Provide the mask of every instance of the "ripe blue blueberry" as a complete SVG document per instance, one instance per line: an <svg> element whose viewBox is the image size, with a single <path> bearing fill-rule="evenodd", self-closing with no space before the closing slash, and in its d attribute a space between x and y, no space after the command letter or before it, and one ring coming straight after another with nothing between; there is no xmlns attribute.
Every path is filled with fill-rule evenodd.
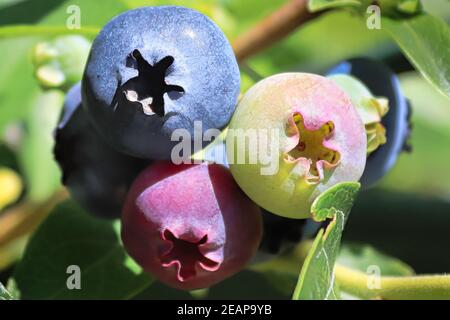
<svg viewBox="0 0 450 320"><path fill-rule="evenodd" d="M411 111L410 105L401 90L399 81L396 75L385 65L381 62L376 60L365 58L355 58L340 63L329 70L326 75L339 74L344 74L351 75L363 82L374 95L386 97L389 101L389 111L382 120L382 124L386 129L386 136L387 142L372 153L368 157L364 173L360 181L363 188L367 189L372 186L388 173L396 162L399 154L403 151L410 151L411 148L408 142L411 129L410 119Z"/></svg>
<svg viewBox="0 0 450 320"><path fill-rule="evenodd" d="M171 141L170 137L175 129L187 129L193 138L194 121L202 121L202 131L212 128L220 129L227 125L234 111L240 89L240 75L238 65L230 45L223 33L210 19L200 13L190 9L176 6L162 6L160 7L144 7L125 12L112 20L105 26L94 41L83 78L82 85L83 107L100 134L117 150L138 157L156 159L169 159L172 147L179 141Z"/></svg>
<svg viewBox="0 0 450 320"><path fill-rule="evenodd" d="M147 166L149 162L141 159L137 159L117 152L106 143L95 130L88 120L81 106L81 87L78 83L67 94L64 107L63 116L55 132L55 140L54 155L62 171L62 181L68 188L72 196L84 209L97 216L112 218L119 217L126 194L131 183L141 170Z"/></svg>

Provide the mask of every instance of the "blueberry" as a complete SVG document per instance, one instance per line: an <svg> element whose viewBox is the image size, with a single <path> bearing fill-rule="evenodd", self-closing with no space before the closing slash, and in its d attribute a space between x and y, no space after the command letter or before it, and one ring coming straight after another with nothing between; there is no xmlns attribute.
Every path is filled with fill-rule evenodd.
<svg viewBox="0 0 450 320"><path fill-rule="evenodd" d="M55 132L55 140L54 155L62 171L62 181L68 188L73 198L77 201L88 211L97 216L112 218L119 217L126 194L131 183L137 175L149 162L118 153L105 142L95 130L88 120L81 106L81 87L78 83L67 94L62 118Z"/></svg>
<svg viewBox="0 0 450 320"><path fill-rule="evenodd" d="M177 143L170 140L172 132L179 128L187 129L193 138L195 120L202 121L202 131L212 128L220 129L227 125L235 108L240 88L240 75L238 65L230 45L223 33L209 18L191 9L174 6L162 6L160 7L144 7L125 12L112 20L105 26L94 41L83 78L82 85L83 105L89 117L100 133L116 150L138 157L156 159L169 159L172 147Z"/></svg>
<svg viewBox="0 0 450 320"><path fill-rule="evenodd" d="M386 116L382 119L382 123L386 130L387 143L381 146L375 151L369 155L367 161L363 176L360 181L364 190L376 184L382 177L386 175L396 162L399 155L402 151L410 151L411 148L408 142L411 129L410 121L411 111L411 107L402 92L398 78L386 65L379 61L367 58L355 58L339 63L328 71L326 75L337 74L346 74L354 76L364 83L373 94L377 96L383 96L389 99L389 111Z"/></svg>
<svg viewBox="0 0 450 320"><path fill-rule="evenodd" d="M242 97L230 123L227 139L227 152L231 172L239 185L250 198L260 206L273 213L284 217L301 219L311 217L311 205L318 196L331 187L343 181L358 181L363 173L366 161L367 140L364 124L348 96L331 80L321 76L304 73L285 73L272 76L257 83ZM238 132L254 132L254 143L236 143ZM263 162L256 146L259 139L272 150L264 151L268 156ZM243 161L241 155L246 155L250 161ZM234 143L234 148L229 148L230 143Z"/></svg>
<svg viewBox="0 0 450 320"><path fill-rule="evenodd" d="M36 78L41 86L45 88L59 88L65 90L69 89L79 81L83 74L84 68L87 60L91 45L90 41L83 37L78 35L65 35L41 42L37 43L34 47L32 53L32 61L34 65Z"/></svg>
<svg viewBox="0 0 450 320"><path fill-rule="evenodd" d="M292 219L279 216L272 213L260 207L262 215L263 227L263 233L261 242L254 262L261 262L274 257L274 255L287 251L304 239L310 238L314 236L323 224L316 222L311 219ZM219 163L225 168L229 169L229 164L226 157L226 147L224 141L225 135L217 139L205 149L201 156L205 160L211 162Z"/></svg>
<svg viewBox="0 0 450 320"><path fill-rule="evenodd" d="M148 272L160 281L175 288L188 290L208 287L242 270L256 252L261 239L262 227L260 210L239 188L228 170L221 165L204 163L199 165L175 165L169 161L157 161L142 172L133 183L125 202L122 219L122 237L124 245L130 255Z"/></svg>
<svg viewBox="0 0 450 320"><path fill-rule="evenodd" d="M257 256L254 262L260 262L269 259L280 253L290 249L304 239L310 238L314 236L323 224L316 222L311 219L292 219L279 216L272 213L260 207L262 213L263 229L263 234ZM223 136L219 137L203 151L199 158L203 159L207 161L220 164L229 170L229 166L226 155L226 147L225 142L226 136L223 132Z"/></svg>

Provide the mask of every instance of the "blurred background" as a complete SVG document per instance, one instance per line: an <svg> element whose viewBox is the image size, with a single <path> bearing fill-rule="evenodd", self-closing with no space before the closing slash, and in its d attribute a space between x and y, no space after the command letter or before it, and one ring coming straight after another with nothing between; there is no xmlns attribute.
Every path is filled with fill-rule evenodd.
<svg viewBox="0 0 450 320"><path fill-rule="evenodd" d="M383 30L367 30L364 21L348 12L340 11L325 14L302 27L282 41L247 61L248 66L264 77L284 71L306 71L320 74L343 59L360 56L374 57L383 60L398 73L405 94L411 102L413 111L412 153L402 154L394 169L374 188L361 194L350 216L343 238L344 244L357 243L367 244L388 255L397 257L419 273L437 273L450 272L450 160L450 100L438 92L415 71ZM75 66L59 65L66 77L60 78L59 67L41 70L38 75L36 67L40 60L35 44L53 39L37 32L34 37L11 34L0 34L0 281L6 283L23 253L31 234L59 201L67 197L60 183L60 173L52 154L53 142L52 133L58 119L67 85L79 79L84 61L85 51L67 50L67 57L79 57ZM100 28L112 17L130 8L147 5L177 4L194 8L211 17L224 31L231 41L262 18L282 5L283 0L205 0L201 1L111 0L92 1L88 0L71 1L53 0L0 0L0 26L19 24L32 24L38 26L66 26L69 5L75 4L81 8L81 25ZM228 297L279 298L288 297L292 291L280 289L283 277L270 278L254 270L247 270L211 289L208 295L213 298ZM450 6L448 0L427 0L422 2L426 11L450 22ZM183 293L155 284L138 296L142 298L166 298L187 297L188 293ZM253 84L252 77L242 73L242 92ZM57 81L59 88L50 90L42 87L44 80ZM236 290L243 279L249 284ZM91 41L93 35L86 33L86 40ZM62 45L60 51L71 47ZM196 292L200 296L206 293Z"/></svg>

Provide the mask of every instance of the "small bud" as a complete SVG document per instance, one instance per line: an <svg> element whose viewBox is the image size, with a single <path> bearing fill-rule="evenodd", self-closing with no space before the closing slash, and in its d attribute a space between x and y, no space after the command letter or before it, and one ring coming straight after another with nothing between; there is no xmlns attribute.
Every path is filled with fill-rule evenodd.
<svg viewBox="0 0 450 320"><path fill-rule="evenodd" d="M35 67L35 74L40 84L45 88L56 88L67 89L73 85L81 79L87 59L91 45L89 41L82 37L71 35L56 38L50 41L38 43L33 49L32 56L32 60Z"/></svg>

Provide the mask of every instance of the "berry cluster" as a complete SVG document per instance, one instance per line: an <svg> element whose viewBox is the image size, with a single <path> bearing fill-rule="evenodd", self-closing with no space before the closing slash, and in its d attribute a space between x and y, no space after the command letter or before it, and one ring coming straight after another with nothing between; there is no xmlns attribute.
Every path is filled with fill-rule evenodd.
<svg viewBox="0 0 450 320"><path fill-rule="evenodd" d="M121 216L123 242L127 251L143 268L168 285L182 289L206 288L239 271L254 257L258 250L277 254L286 243L297 243L303 236L305 225L310 224L310 205L319 194L339 182L363 180L372 185L391 167L407 134L407 106L395 80L389 70L377 67L377 63L369 60L353 60L345 63L355 68L336 67L329 73L353 74L376 95L383 95L394 102L383 126L387 131L387 141L368 157L369 173L365 172L368 141L367 125L362 119L353 99L339 85L323 76L301 73L279 74L263 80L250 89L238 103L240 88L240 73L232 48L221 30L204 15L184 7L165 6L140 8L123 13L109 22L95 39L87 63L82 82L71 89L67 95L62 119L56 131L55 157L63 172L63 182L76 200L90 212L98 216L114 218ZM173 164L173 148L180 142L172 138L180 128L195 138L196 121L201 121L202 135L211 130L221 131L228 125L226 149L229 158L223 163L197 163ZM266 166L273 164L276 170L267 174ZM184 138L188 144L195 145L194 138ZM190 159L190 155L183 154L183 160ZM250 141L256 131L256 141ZM200 147L208 145L202 141Z"/></svg>

